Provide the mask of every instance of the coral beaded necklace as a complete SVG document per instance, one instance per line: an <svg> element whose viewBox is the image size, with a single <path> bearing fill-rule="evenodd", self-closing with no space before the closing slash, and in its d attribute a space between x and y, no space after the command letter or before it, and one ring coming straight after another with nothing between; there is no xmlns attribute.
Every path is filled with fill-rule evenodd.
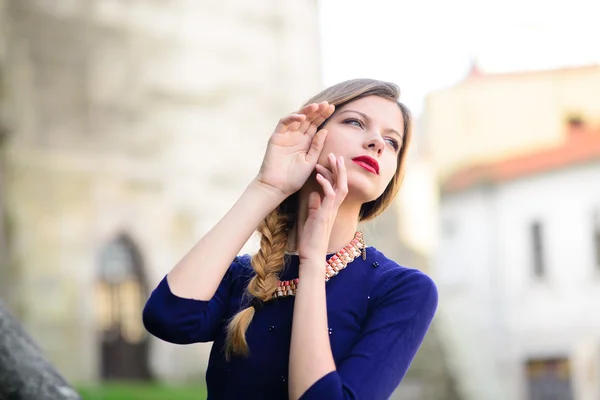
<svg viewBox="0 0 600 400"><path fill-rule="evenodd" d="M328 259L326 263L325 274L325 282L329 281L334 276L347 267L354 259L362 254L362 259L366 260L366 246L364 240L363 233L357 230L354 237L350 243ZM293 280L283 281L278 282L277 290L273 297L276 298L296 295L299 279L297 278Z"/></svg>

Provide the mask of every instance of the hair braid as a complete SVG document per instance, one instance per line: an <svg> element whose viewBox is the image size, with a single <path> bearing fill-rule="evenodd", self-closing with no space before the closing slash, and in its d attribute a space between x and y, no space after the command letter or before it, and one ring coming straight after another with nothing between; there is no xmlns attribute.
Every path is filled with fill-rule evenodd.
<svg viewBox="0 0 600 400"><path fill-rule="evenodd" d="M291 210L288 210L290 201L287 200L269 214L258 227L258 231L261 236L259 251L252 257L251 264L256 274L249 282L247 289L248 296L261 302L269 301L276 291L280 273L284 266L284 259L288 238L288 232L293 223ZM249 348L245 336L247 330L254 316L256 309L251 305L237 313L231 320L227 328L226 349L226 359L230 359L232 355L238 355L245 356L249 355Z"/></svg>

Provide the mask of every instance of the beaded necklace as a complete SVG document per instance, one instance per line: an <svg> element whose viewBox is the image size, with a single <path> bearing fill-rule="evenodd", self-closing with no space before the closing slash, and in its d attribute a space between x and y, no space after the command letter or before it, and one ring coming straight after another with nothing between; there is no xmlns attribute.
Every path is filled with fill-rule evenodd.
<svg viewBox="0 0 600 400"><path fill-rule="evenodd" d="M366 261L366 246L364 240L363 233L357 230L351 242L328 259L326 263L325 272L325 281L327 282L333 277L337 275L340 271L344 269L355 259L362 254L362 259ZM289 296L295 296L299 281L297 277L296 279L284 281L278 281L277 290L273 297L277 298Z"/></svg>

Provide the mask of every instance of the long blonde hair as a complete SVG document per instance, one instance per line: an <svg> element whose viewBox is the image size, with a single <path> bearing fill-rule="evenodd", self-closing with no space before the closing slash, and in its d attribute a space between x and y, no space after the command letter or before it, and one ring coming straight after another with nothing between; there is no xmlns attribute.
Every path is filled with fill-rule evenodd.
<svg viewBox="0 0 600 400"><path fill-rule="evenodd" d="M261 239L259 251L252 257L251 262L255 274L248 284L246 295L252 300L250 305L238 312L230 321L228 326L225 350L227 360L234 356L249 356L249 350L245 335L257 308L263 303L271 299L276 290L280 272L284 266L284 259L289 233L294 224L298 193L295 193L282 202L277 208L268 215L258 228ZM404 172L407 151L411 136L412 122L411 114L406 106L399 102L400 90L395 84L371 79L354 79L337 84L324 90L309 100L304 104L319 103L325 101L336 106L336 111L346 104L367 96L377 96L396 102L403 114L404 126L403 142L398 155L398 166L394 176L381 196L375 200L362 205L359 216L359 221L366 221L374 218L383 212L392 202L400 187ZM326 121L319 128L325 125Z"/></svg>

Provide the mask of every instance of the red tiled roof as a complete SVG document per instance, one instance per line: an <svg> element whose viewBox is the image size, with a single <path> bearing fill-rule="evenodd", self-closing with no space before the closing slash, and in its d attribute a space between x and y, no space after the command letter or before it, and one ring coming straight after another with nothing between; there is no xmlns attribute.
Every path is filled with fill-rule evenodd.
<svg viewBox="0 0 600 400"><path fill-rule="evenodd" d="M497 183L555 170L561 169L596 160L600 160L600 129L596 130L586 129L582 127L575 126L570 128L567 137L562 145L530 154L525 154L486 164L472 166L459 171L452 175L442 183L442 192L450 193L467 189L480 184L489 183Z"/></svg>

